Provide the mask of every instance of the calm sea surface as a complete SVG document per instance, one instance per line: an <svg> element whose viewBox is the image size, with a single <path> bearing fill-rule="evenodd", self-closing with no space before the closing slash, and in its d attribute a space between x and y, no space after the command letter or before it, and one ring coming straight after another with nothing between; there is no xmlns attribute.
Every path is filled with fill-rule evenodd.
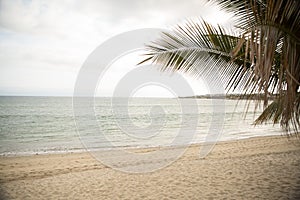
<svg viewBox="0 0 300 200"><path fill-rule="evenodd" d="M250 137L282 134L281 128L269 124L258 126L252 126L253 120L261 111L253 112L254 104L250 106L248 114L244 117L245 102L240 101L238 105L236 100L182 99L138 98L129 99L128 104L124 105L122 101L111 104L111 98L96 98L93 106L94 116L74 116L72 97L0 97L0 155L17 155L43 153L51 153L85 151L87 149L106 149L122 147L145 147L179 145L189 143L200 143L205 141L209 133L220 133L218 141L246 138ZM184 104L185 108L180 107ZM96 123L97 127L92 125Z"/></svg>

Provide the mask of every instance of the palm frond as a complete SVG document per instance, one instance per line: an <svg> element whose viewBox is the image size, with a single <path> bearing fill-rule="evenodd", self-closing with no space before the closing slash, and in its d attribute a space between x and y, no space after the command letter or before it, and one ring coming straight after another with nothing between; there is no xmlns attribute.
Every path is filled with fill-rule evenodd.
<svg viewBox="0 0 300 200"><path fill-rule="evenodd" d="M247 38L250 44L246 50L250 54L244 58L249 59L254 67L255 74L260 80L258 84L258 92L265 93L264 106L268 105L268 97L269 92L279 94L277 103L278 107L283 107L281 114L281 124L286 130L290 130L290 124L296 131L299 127L299 111L297 107L299 100L297 93L300 85L300 60L299 56L300 52L300 1L292 0L279 0L275 1L271 0L245 0L244 12L238 12L237 17L243 19L248 18L248 20L243 20L238 24L241 29L242 36ZM236 57L238 53L242 49L236 48L233 52L233 57ZM240 39L240 42L244 44L245 40Z"/></svg>
<svg viewBox="0 0 300 200"><path fill-rule="evenodd" d="M300 8L300 0L230 0L214 0L222 10L235 13L236 19L236 26L240 31L240 35L234 35L230 34L223 28L219 26L215 27L202 20L189 20L185 24L176 26L173 30L164 33L154 42L146 46L149 57L144 61L150 61L157 64L162 64L162 71L178 71L187 72L193 75L205 77L210 76L215 73L219 73L228 90L242 89L245 94L254 94L259 93L264 95L263 99L265 109L262 115L257 119L257 123L273 118L274 123L280 119L281 126L288 130L293 129L297 131L300 127L299 112L300 97L298 93L300 89ZM268 98L269 94L276 94L276 98L274 102L269 105ZM259 95L247 95L251 98Z"/></svg>
<svg viewBox="0 0 300 200"><path fill-rule="evenodd" d="M274 124L279 123L281 119L281 117L283 110L282 104L278 103L278 101L276 100L271 103L271 104L267 106L259 117L255 120L255 124L262 124L268 121L272 120Z"/></svg>
<svg viewBox="0 0 300 200"><path fill-rule="evenodd" d="M236 45L239 40L239 37L228 34L221 26L215 27L202 20L193 21L189 19L185 24L176 26L174 29L168 32L163 32L160 38L148 45L146 47L148 57L142 63L150 60L153 63L162 65L161 71L176 71L187 72L193 76L197 77L201 76L206 78L212 75L212 73L216 73L223 74L222 81L232 89L236 88L239 84L239 82L245 81L245 70L243 65L246 62L241 58L237 58L231 62L231 51ZM248 61L245 66L249 69L251 64ZM225 76L234 74L234 78Z"/></svg>

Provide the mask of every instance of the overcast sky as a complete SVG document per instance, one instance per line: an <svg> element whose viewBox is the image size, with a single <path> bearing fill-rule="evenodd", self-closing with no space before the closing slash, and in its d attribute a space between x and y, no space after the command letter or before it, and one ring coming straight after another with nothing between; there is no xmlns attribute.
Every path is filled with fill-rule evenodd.
<svg viewBox="0 0 300 200"><path fill-rule="evenodd" d="M72 95L75 81L79 70L88 55L100 44L115 35L128 31L140 28L169 28L173 26L177 23L187 18L198 16L208 20L211 22L228 23L228 16L223 13L218 12L217 8L205 4L206 0L88 0L86 1L78 0L0 0L0 95ZM107 84L106 90L112 90L113 85ZM197 86L199 90L205 93L205 89Z"/></svg>

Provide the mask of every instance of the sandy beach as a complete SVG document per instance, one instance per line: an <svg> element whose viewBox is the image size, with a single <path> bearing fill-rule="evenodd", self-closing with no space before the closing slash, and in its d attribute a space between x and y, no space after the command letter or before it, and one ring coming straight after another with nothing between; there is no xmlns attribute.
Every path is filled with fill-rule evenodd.
<svg viewBox="0 0 300 200"><path fill-rule="evenodd" d="M289 139L284 136L275 137L262 137L218 143L210 154L203 159L199 158L199 145L190 146L183 156L168 166L150 173L126 173L113 169L102 164L88 153L79 153L40 155L17 157L1 157L0 168L1 199L300 199L300 141L296 138ZM148 163L139 163L143 165Z"/></svg>

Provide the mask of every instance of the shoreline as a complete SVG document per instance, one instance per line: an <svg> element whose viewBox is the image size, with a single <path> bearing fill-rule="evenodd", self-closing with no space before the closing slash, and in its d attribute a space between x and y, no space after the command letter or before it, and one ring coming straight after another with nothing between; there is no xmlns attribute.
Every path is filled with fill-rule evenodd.
<svg viewBox="0 0 300 200"><path fill-rule="evenodd" d="M85 149L75 151L58 151L37 153L13 154L0 154L0 160L8 158L17 159L36 157L54 157L58 156L59 157L63 157L71 155L88 155L93 157L93 153L102 152L107 152L114 151L114 149L107 149L95 150L89 151ZM270 139L273 140L286 140L287 143L295 144L299 143L299 149L300 147L300 139L298 136L276 135L269 135L265 136L258 136L228 140L219 141L215 143L211 151L213 152L215 147L217 147L220 145L228 145L237 143L241 143L255 141L261 141ZM160 146L138 147L125 147L119 149L129 152L133 152L138 153L149 152L159 150L185 149L197 148L199 149L204 146L206 142L202 142L198 143L192 143L188 145L182 145ZM209 156L210 152L207 156ZM0 181L1 183L1 178Z"/></svg>
<svg viewBox="0 0 300 200"><path fill-rule="evenodd" d="M218 142L210 154L204 158L199 158L199 148L204 145L198 144L193 144L188 147L182 156L169 165L149 173L127 173L116 170L104 165L87 152L58 154L49 154L13 157L1 156L0 181L0 195L6 199L55 199L59 198L78 199L98 199L101 195L101 199L113 199L120 198L130 199L135 198L154 199L161 198L196 199L245 198L276 199L280 198L289 199L294 199L300 195L300 139L295 137L289 139L285 136L266 136L230 141ZM132 151L140 153L145 153L158 150L158 148L145 148ZM138 164L145 167L150 163L145 162ZM170 147L171 151L180 147ZM154 162L164 162L156 158ZM128 161L128 165L135 164Z"/></svg>
<svg viewBox="0 0 300 200"><path fill-rule="evenodd" d="M101 151L110 151L115 149L113 148L109 148L95 149L90 151L83 147L81 148L83 149L75 149L56 151L55 150L49 151L41 151L35 152L37 151L31 152L6 152L0 153L0 158L5 157L26 157L38 155L49 155L68 154L85 153ZM149 146L145 147L137 146L132 146L116 147L117 149L132 150L146 149L165 148L181 148L183 147L188 148L192 146L200 146L206 143L205 141L201 141L203 142L199 142L191 143L187 145L179 145L159 146ZM297 139L295 138L299 136L291 136L285 135L285 133L280 134L282 135L276 134L272 135L260 136L252 136L240 138L226 139L220 140L215 143L217 144L222 143L233 142L241 140L245 140L259 138L276 137L280 137L287 138L291 137L291 139Z"/></svg>

